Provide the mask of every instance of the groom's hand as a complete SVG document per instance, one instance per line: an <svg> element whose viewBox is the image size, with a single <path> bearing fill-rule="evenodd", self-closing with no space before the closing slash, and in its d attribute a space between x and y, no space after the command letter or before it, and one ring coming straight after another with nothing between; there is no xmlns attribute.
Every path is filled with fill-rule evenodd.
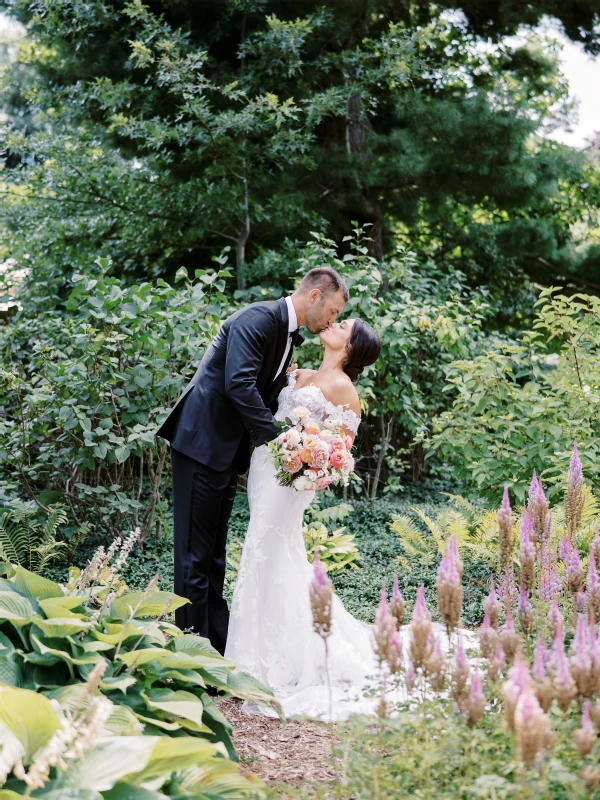
<svg viewBox="0 0 600 800"><path fill-rule="evenodd" d="M287 372L288 374L297 370L298 368L298 367L297 363L293 363L295 364L292 364L288 367Z"/></svg>

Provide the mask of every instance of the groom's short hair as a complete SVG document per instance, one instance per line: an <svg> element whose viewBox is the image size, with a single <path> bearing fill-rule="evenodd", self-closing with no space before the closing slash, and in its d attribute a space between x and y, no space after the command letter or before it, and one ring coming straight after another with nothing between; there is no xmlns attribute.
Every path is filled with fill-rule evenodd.
<svg viewBox="0 0 600 800"><path fill-rule="evenodd" d="M346 303L349 298L349 292L345 282L340 274L335 270L327 266L313 268L304 276L298 288L302 292L308 292L316 288L318 288L324 296L338 292L342 293Z"/></svg>

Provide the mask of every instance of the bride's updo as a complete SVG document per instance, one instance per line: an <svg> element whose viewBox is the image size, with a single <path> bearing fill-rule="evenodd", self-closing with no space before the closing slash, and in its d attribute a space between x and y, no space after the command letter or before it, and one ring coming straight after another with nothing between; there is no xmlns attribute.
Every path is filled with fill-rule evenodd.
<svg viewBox="0 0 600 800"><path fill-rule="evenodd" d="M348 356L343 366L343 371L355 382L366 367L374 363L379 357L381 350L381 342L378 335L371 325L360 318L356 318L353 324L351 334L345 348Z"/></svg>

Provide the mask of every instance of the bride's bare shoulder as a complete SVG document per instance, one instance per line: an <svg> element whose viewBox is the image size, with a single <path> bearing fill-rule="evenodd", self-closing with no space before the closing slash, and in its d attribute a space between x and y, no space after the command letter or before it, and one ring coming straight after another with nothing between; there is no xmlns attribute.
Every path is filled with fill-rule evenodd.
<svg viewBox="0 0 600 800"><path fill-rule="evenodd" d="M342 405L348 407L358 415L360 415L360 403L358 394L354 385L348 376L344 374L336 378L330 388L330 395L333 399L334 405Z"/></svg>
<svg viewBox="0 0 600 800"><path fill-rule="evenodd" d="M312 375L316 374L317 370L309 369L296 369L296 380L303 384L303 379L307 379Z"/></svg>

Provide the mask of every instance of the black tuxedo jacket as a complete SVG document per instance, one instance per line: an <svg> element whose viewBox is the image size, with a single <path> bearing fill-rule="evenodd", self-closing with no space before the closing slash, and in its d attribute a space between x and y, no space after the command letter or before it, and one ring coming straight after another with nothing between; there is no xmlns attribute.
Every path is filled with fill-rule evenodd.
<svg viewBox="0 0 600 800"><path fill-rule="evenodd" d="M292 345L280 374L274 379L287 345L289 316L286 301L282 300L259 302L243 308L226 319L217 335L210 344L195 374L156 434L170 441L172 447L199 462L220 471L233 466L238 473L243 473L248 469L250 440L257 446L275 438L281 430L274 424L273 415L277 406L277 398L284 384L294 345L302 343L303 337L298 333L292 336Z"/></svg>

